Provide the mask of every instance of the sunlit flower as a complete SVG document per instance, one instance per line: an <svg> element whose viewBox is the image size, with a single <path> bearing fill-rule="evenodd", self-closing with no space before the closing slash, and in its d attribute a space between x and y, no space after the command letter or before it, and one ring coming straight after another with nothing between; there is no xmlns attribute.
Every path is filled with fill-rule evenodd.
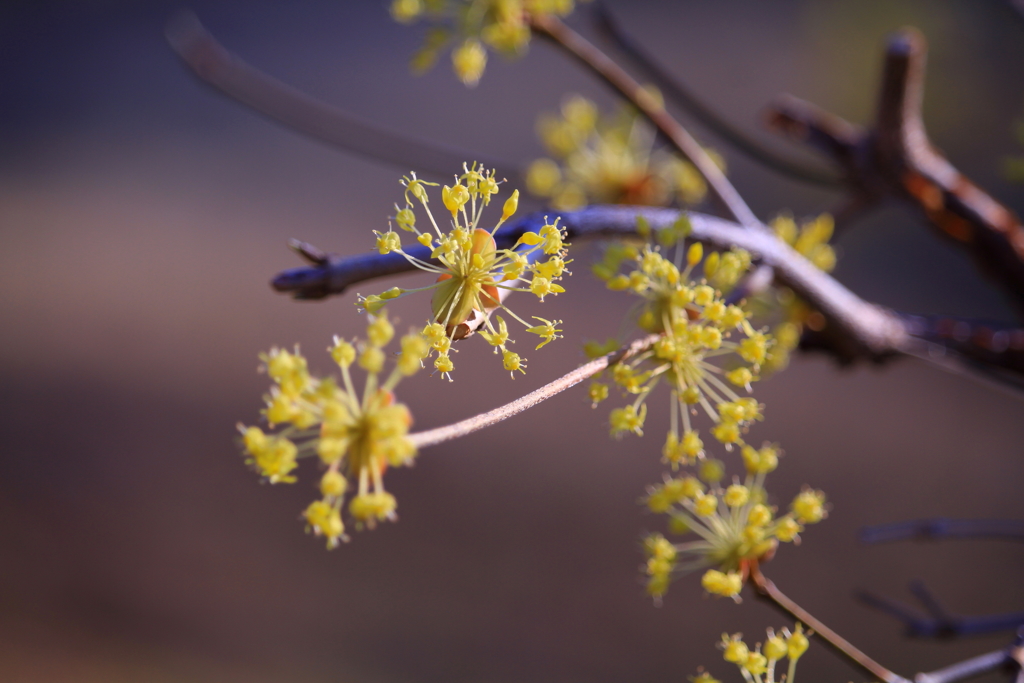
<svg viewBox="0 0 1024 683"><path fill-rule="evenodd" d="M559 283L567 274L565 231L556 219L536 231L523 233L511 249L497 249L494 234L517 211L519 194L517 189L504 202L500 219L487 229L481 227L483 211L500 190L494 171L487 172L475 165L466 165L454 185L442 187L442 202L451 220L436 219L429 204L428 187L437 185L417 179L414 174L401 180L405 190L405 207L396 209L396 221L401 230L415 234L417 243L431 249L430 254L415 255L401 245L400 232L377 232L377 248L382 253L399 253L418 269L437 275L435 284L416 289L392 288L380 294L360 298L357 305L369 312L379 311L391 300L413 292L432 291L432 317L422 332L436 355L435 366L443 376L450 376L454 366L449 354L452 343L478 332L501 355L504 367L511 372L524 371L526 361L506 347L511 342L505 320L501 315L491 315L499 310L523 324L529 333L538 334L543 340L538 348L559 337L557 325L563 322L534 317L543 325L533 325L517 315L503 303L504 293L515 291L532 293L541 300L566 291ZM426 214L428 226L422 231L417 227L416 205Z"/></svg>

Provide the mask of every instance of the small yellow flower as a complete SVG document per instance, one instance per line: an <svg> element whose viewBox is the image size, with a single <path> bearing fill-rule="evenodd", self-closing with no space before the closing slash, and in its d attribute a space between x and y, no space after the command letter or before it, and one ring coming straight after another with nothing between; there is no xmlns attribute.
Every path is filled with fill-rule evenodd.
<svg viewBox="0 0 1024 683"><path fill-rule="evenodd" d="M526 332L536 334L543 340L535 349L539 349L548 343L562 336L556 333L563 331L554 327L562 322L561 320L551 321L535 316L532 317L536 320L538 320L544 324L532 327L526 329Z"/></svg>
<svg viewBox="0 0 1024 683"><path fill-rule="evenodd" d="M482 44L477 39L468 39L452 53L452 63L456 75L462 83L469 87L476 87L485 69L487 61L487 54Z"/></svg>
<svg viewBox="0 0 1024 683"><path fill-rule="evenodd" d="M746 661L749 654L749 649L743 641L740 634L735 634L730 637L726 634L723 634L720 646L723 651L723 657L726 661L738 664L741 664ZM716 576L712 581L716 582L719 580Z"/></svg>
<svg viewBox="0 0 1024 683"><path fill-rule="evenodd" d="M827 516L824 492L806 489L793 500L792 507L798 521L802 524L813 524L819 522Z"/></svg>
<svg viewBox="0 0 1024 683"><path fill-rule="evenodd" d="M809 639L803 634L803 625L798 623L794 632L787 638L787 646L788 650L787 655L790 660L797 660L805 653L809 646Z"/></svg>
<svg viewBox="0 0 1024 683"><path fill-rule="evenodd" d="M639 409L634 405L624 407L613 410L610 417L611 434L614 436L620 436L625 433L632 432L641 436L643 435L642 427L646 416L647 409L645 403Z"/></svg>
<svg viewBox="0 0 1024 683"><path fill-rule="evenodd" d="M737 601L740 592L742 588L742 579L739 573L735 572L724 573L716 570L708 570L702 578L702 587L711 594L732 598Z"/></svg>

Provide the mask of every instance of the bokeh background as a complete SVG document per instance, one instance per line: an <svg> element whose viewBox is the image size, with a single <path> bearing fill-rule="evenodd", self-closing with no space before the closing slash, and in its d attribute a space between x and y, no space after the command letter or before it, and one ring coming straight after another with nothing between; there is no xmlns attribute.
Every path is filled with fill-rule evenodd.
<svg viewBox="0 0 1024 683"><path fill-rule="evenodd" d="M639 575L641 535L660 524L637 504L645 485L660 478L659 447L666 420L653 400L648 439L608 439L605 408L592 412L581 388L483 433L423 452L415 468L388 473L402 518L329 553L304 531L298 514L315 495L315 465L305 465L295 486L266 486L242 464L233 425L256 419L267 380L256 372L258 351L299 342L322 372L331 335L360 332L351 294L321 303L296 303L269 290L269 277L298 263L284 245L293 236L338 253L364 252L400 196L400 168L339 152L284 129L209 90L181 66L161 35L179 2L8 2L0 5L0 675L3 681L309 681L685 681L702 663L726 682L740 679L713 646L722 631L756 634L784 619L752 598L739 605L703 597L694 577L677 582L660 609L645 597ZM788 453L770 485L783 503L805 483L827 490L833 505L830 520L808 531L802 548L785 547L768 569L780 587L880 661L907 675L1005 645L1008 633L941 643L906 640L898 624L851 599L856 587L907 600L907 581L922 578L954 613L975 614L1024 609L1020 545L973 541L867 547L856 541L861 526L922 517L1024 518L1024 407L1018 398L915 361L842 370L823 358L803 357L758 389L769 415L753 437L780 441ZM781 150L790 147L760 130L760 109L778 93L791 92L859 123L870 120L885 34L906 24L920 27L932 44L924 114L931 136L959 167L1019 213L1024 213L1024 192L1000 178L1001 158L1017 152L1012 122L1024 113L1024 20L1004 1L735 2L610 2L626 29L733 122ZM479 88L468 92L443 66L418 79L406 67L423 33L391 23L384 2L195 0L190 6L223 43L254 65L326 101L397 129L523 163L543 153L533 133L535 117L575 91L611 107L614 101L592 77L542 43L515 64L493 59ZM968 260L900 206L885 206L840 238L838 278L866 298L906 311L1011 319L1003 298L974 272ZM529 374L511 381L481 344L465 345L453 384L422 376L400 387L421 428L439 425L503 403L577 365L581 340L614 335L629 304L587 276L594 247L583 247L567 294L523 312L565 319L566 339L528 355ZM695 126L698 137L725 153L734 182L760 216L817 214L839 198L768 173ZM865 677L817 646L801 666L801 678L842 682ZM403 325L423 324L425 300L395 307ZM588 31L585 11L572 22Z"/></svg>

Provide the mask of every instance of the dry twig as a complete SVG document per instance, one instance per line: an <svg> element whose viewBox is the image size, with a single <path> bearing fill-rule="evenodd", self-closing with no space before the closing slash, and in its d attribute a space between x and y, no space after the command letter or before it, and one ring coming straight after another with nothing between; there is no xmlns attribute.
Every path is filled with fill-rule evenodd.
<svg viewBox="0 0 1024 683"><path fill-rule="evenodd" d="M928 140L921 113L926 50L925 38L914 29L905 29L892 36L888 45L876 118L873 129L865 130L793 97L780 99L768 113L768 125L794 139L812 145L839 163L861 209L893 195L910 202L944 235L972 254L978 264L1013 298L1019 310L1024 311L1024 228L1017 216L961 174Z"/></svg>

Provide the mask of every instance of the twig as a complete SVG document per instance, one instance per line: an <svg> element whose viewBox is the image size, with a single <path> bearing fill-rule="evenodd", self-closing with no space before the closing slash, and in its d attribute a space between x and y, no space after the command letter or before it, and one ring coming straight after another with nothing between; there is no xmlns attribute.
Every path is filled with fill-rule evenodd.
<svg viewBox="0 0 1024 683"><path fill-rule="evenodd" d="M413 443L420 449L465 436L474 432L493 425L528 409L597 374L611 365L626 359L648 348L658 339L659 335L650 335L610 354L597 358L556 380L506 405L453 424L409 435Z"/></svg>
<svg viewBox="0 0 1024 683"><path fill-rule="evenodd" d="M856 599L866 605L891 616L904 624L907 636L919 638L948 638L991 633L1024 625L1024 612L1005 613L970 617L951 615L944 609L932 593L920 582L912 582L910 589L928 614L924 615L904 603L861 590L854 593Z"/></svg>
<svg viewBox="0 0 1024 683"><path fill-rule="evenodd" d="M787 158L764 146L727 121L666 70L634 40L623 29L603 2L597 2L594 7L597 27L606 38L646 73L654 84L673 102L714 133L746 155L770 169L795 179L814 184L829 187L841 186L841 179L835 174L803 164L795 160Z"/></svg>
<svg viewBox="0 0 1024 683"><path fill-rule="evenodd" d="M859 667L884 683L909 683L906 679L892 672L855 647L779 590L772 581L766 578L756 564L751 567L750 578L754 585L757 595L768 601L785 613L809 627L829 645L846 658Z"/></svg>
<svg viewBox="0 0 1024 683"><path fill-rule="evenodd" d="M762 225L723 173L714 163L706 152L686 130L627 73L600 50L553 15L531 13L530 18L531 28L539 34L550 39L598 75L641 111L684 157L690 161L705 178L712 192L739 223L747 227L758 228Z"/></svg>
<svg viewBox="0 0 1024 683"><path fill-rule="evenodd" d="M876 119L872 130L864 130L795 98L780 99L768 113L769 125L793 138L812 145L837 161L844 170L847 182L864 203L875 203L885 196L896 196L914 204L941 233L972 254L982 270L990 275L1024 313L1024 227L1013 213L966 178L932 145L925 130L921 110L926 53L925 39L917 30L907 29L894 34L888 45Z"/></svg>
<svg viewBox="0 0 1024 683"><path fill-rule="evenodd" d="M514 164L477 153L418 139L362 120L338 108L321 102L259 71L232 54L211 35L192 12L182 11L169 22L166 28L166 37L171 46L195 75L225 95L300 133L360 155L447 179L467 161L475 160L518 185L522 185L522 174Z"/></svg>
<svg viewBox="0 0 1024 683"><path fill-rule="evenodd" d="M996 539L1024 541L1024 521L1017 520L980 519L976 520L960 519L934 518L892 523L866 527L860 531L860 540L866 543L875 543L908 540L928 540L954 538L987 539Z"/></svg>
<svg viewBox="0 0 1024 683"><path fill-rule="evenodd" d="M915 683L953 683L978 676L1003 667L1015 661L1009 649L1003 649L977 656L929 673L920 673L915 676Z"/></svg>

